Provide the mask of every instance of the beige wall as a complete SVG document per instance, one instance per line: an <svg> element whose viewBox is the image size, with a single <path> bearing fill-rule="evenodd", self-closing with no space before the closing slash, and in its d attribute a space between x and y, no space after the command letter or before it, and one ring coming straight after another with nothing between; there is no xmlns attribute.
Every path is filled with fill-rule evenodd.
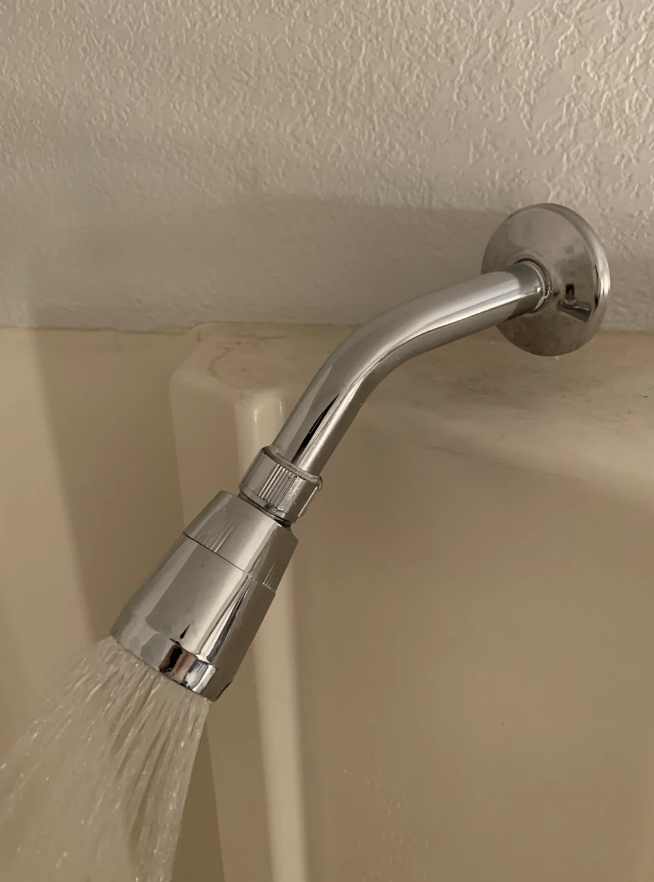
<svg viewBox="0 0 654 882"><path fill-rule="evenodd" d="M650 339L645 335L601 335L586 350L558 360L535 359L493 334L463 341L408 364L378 389L325 471L325 488L297 530L300 549L266 623L234 685L213 709L197 763L175 878L212 882L351 882L456 878L462 881L613 882L618 879L654 880L654 739L651 544L654 516ZM0 427L0 603L5 654L13 674L0 682L0 748L22 729L65 666L107 630L120 606L207 498L220 487L233 490L254 449L269 438L321 358L343 335L344 329L224 325L195 334L159 335L13 330L0 333L0 396L5 416ZM46 663L23 641L26 620Z"/></svg>
<svg viewBox="0 0 654 882"><path fill-rule="evenodd" d="M261 0L209 0L205 2L33 0L2 5L3 62L0 83L2 146L0 153L0 324L157 329L187 327L210 320L357 322L394 303L475 273L486 241L502 214L533 201L566 202L595 224L607 244L616 292L610 318L615 326L654 329L650 290L654 230L651 193L654 21L644 0L503 0L496 2L401 0Z"/></svg>
<svg viewBox="0 0 654 882"><path fill-rule="evenodd" d="M182 529L182 518L168 390L170 376L196 345L197 334L162 335L7 330L0 332L0 610L5 677L0 678L0 751L4 751L31 721L43 699L65 669L96 640L106 635L123 603L149 573ZM179 861L180 880L195 872L202 878L202 860L211 857L219 868L213 792L206 792L202 776L196 775L189 807L192 822L185 831Z"/></svg>
<svg viewBox="0 0 654 882"><path fill-rule="evenodd" d="M651 535L654 528L654 506L637 505L602 489L556 475L533 472L417 445L364 424L358 427L330 474L330 485L305 530L296 567L301 681L311 879L315 882L356 882L361 879L532 882L609 882L627 878L653 879L654 709L651 699L654 671Z"/></svg>
<svg viewBox="0 0 654 882"><path fill-rule="evenodd" d="M21 685L2 681L0 699L3 722L1 740L23 726L57 675L57 670L96 639L105 635L122 604L178 535L182 520L168 394L169 376L195 346L195 335L154 335L6 330L0 333L0 397L4 415L0 425L1 549L3 640L10 640L17 658L24 662L31 654L22 637L21 623L27 619L36 628L47 664L45 670L17 664Z"/></svg>
<svg viewBox="0 0 654 882"><path fill-rule="evenodd" d="M299 551L245 668L209 717L209 737L227 882L342 882L456 879L462 882L607 882L654 879L654 665L651 539L654 524L653 413L648 399L654 365L648 336L602 334L586 350L558 360L533 358L492 333L453 345L408 364L383 384L359 417L325 471L325 487L297 529ZM189 515L204 502L205 478L233 489L240 460L260 434L270 433L341 330L254 327L218 330L174 376L172 397L183 495Z"/></svg>

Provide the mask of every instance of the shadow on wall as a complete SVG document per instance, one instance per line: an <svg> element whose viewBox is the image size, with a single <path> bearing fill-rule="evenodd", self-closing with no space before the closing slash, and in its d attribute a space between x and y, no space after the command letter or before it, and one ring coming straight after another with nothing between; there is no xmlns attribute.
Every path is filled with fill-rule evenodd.
<svg viewBox="0 0 654 882"><path fill-rule="evenodd" d="M108 327L138 330L170 330L210 321L275 321L297 323L357 323L406 299L477 275L486 243L505 213L494 211L468 211L446 208L434 210L397 206L367 206L345 201L252 196L221 207L200 207L184 214L168 212L85 228L70 234L65 248L45 256L31 272L32 322L48 327Z"/></svg>
<svg viewBox="0 0 654 882"><path fill-rule="evenodd" d="M122 605L179 535L182 525L172 425L168 396L169 377L195 346L195 334L155 335L57 331L36 336L37 355L41 369L43 396L49 416L52 442L55 446L60 479L82 594L87 598L87 614L93 638L105 637Z"/></svg>
<svg viewBox="0 0 654 882"><path fill-rule="evenodd" d="M152 331L180 329L211 321L237 321L350 324L365 321L376 313L413 296L447 286L476 275L489 237L510 210L462 210L454 207L426 208L386 205L364 205L345 200L267 196L252 192L218 207L201 202L184 213L162 205L161 211L75 227L62 225L56 251L44 249L17 281L29 301L27 322L48 327L94 327ZM635 309L641 317L651 312L652 268L648 253L616 256L607 245L613 281L613 295L608 317L615 327L630 328Z"/></svg>

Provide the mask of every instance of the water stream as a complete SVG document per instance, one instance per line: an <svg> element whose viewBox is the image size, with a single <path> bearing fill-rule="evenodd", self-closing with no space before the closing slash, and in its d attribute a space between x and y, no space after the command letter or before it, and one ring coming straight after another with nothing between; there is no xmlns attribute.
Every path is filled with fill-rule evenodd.
<svg viewBox="0 0 654 882"><path fill-rule="evenodd" d="M0 878L5 882L169 882L190 775L210 703L151 670L109 638L101 642L70 674L56 694L51 695L40 717L0 765Z"/></svg>

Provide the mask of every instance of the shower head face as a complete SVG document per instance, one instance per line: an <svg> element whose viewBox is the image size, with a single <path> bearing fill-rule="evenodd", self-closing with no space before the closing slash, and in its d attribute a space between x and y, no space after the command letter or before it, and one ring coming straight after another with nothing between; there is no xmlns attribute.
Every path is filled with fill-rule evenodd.
<svg viewBox="0 0 654 882"><path fill-rule="evenodd" d="M520 348L537 355L554 356L574 351L589 341L600 328L608 301L610 286L610 275L606 255L599 239L587 222L572 210L556 204L540 204L521 209L508 217L498 228L489 241L482 263L482 272L486 273L508 268L522 261L534 262L543 272L548 284L547 296L540 310L504 321L499 327L504 336Z"/></svg>
<svg viewBox="0 0 654 882"><path fill-rule="evenodd" d="M275 590L297 543L292 532L246 501L221 492L192 524L155 571L124 608L112 631L113 638L143 662L179 684L214 701L231 682L275 595Z"/></svg>

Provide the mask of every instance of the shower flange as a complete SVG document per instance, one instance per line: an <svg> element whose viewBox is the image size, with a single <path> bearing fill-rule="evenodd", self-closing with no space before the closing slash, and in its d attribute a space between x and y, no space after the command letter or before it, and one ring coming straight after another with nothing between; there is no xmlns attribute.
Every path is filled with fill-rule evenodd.
<svg viewBox="0 0 654 882"><path fill-rule="evenodd" d="M600 327L608 299L610 284L608 263L599 239L589 225L575 212L557 204L539 204L519 210L508 217L498 228L489 241L482 263L482 274L502 270L520 261L529 260L540 267L548 283L547 297L539 310L507 320L499 325L500 332L517 346L533 354L551 356L567 353L579 348L589 341Z"/></svg>

